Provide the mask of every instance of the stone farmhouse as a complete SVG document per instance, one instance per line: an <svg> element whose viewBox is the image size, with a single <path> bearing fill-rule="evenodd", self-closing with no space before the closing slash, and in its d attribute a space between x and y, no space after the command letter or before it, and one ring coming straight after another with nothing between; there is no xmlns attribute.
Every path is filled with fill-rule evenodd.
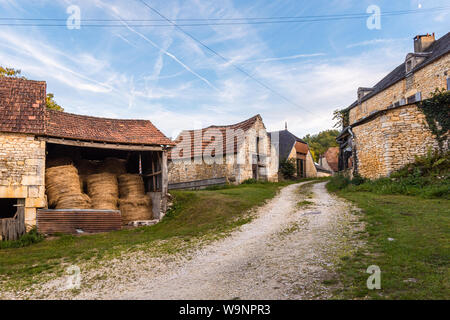
<svg viewBox="0 0 450 320"><path fill-rule="evenodd" d="M374 86L369 88L357 88L357 100L344 110L344 128L336 140L340 144L339 163L339 170L348 170L352 173L357 173L364 177L375 178L386 176L407 164L414 161L415 157L426 154L429 148L438 149L438 143L427 123L425 114L418 107L417 103L431 97L436 88L449 90L450 78L450 32L439 39L435 40L435 34L417 35L414 39L414 52L407 54L404 62L397 67ZM448 135L443 148L448 150Z"/></svg>
<svg viewBox="0 0 450 320"><path fill-rule="evenodd" d="M157 218L165 211L167 188L167 150L173 143L148 120L122 120L83 116L47 109L46 104L46 83L42 81L34 81L17 78L0 77L0 239L14 239L37 224L40 209L48 208L45 178L46 160L62 155L77 161L83 159L103 159L110 156L127 160L129 173L142 174L147 194L152 200L153 217Z"/></svg>
<svg viewBox="0 0 450 320"><path fill-rule="evenodd" d="M317 177L317 170L307 143L290 132L286 129L284 130L270 133L273 136L278 136L279 142L279 161L280 163L284 161L293 159L295 163L296 170L294 176L298 178L304 178Z"/></svg>
<svg viewBox="0 0 450 320"><path fill-rule="evenodd" d="M261 116L257 115L249 119L232 125L212 126L203 129L182 131L175 140L176 145L171 151L169 157L169 189L201 188L206 186L229 183L239 184L248 179L268 181L278 181L278 175L277 137L271 137L267 132Z"/></svg>

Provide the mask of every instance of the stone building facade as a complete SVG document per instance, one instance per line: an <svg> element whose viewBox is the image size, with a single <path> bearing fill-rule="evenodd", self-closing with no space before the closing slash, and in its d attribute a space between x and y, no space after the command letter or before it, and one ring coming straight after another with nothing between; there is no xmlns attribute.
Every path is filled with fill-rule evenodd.
<svg viewBox="0 0 450 320"><path fill-rule="evenodd" d="M7 200L12 200L18 205L24 206L25 224L28 230L35 224L36 209L46 206L44 181L45 169L45 142L36 140L36 135L42 134L44 130L43 126L46 89L46 82L35 81L13 78L0 77L0 202ZM2 208L2 212L7 212L6 208Z"/></svg>
<svg viewBox="0 0 450 320"><path fill-rule="evenodd" d="M277 181L278 162L277 157L277 137L271 137L267 132L260 114L237 124L223 126L212 126L199 130L193 130L183 131L175 140L176 145L171 151L169 158L169 188L200 187L222 183L228 183L239 184L248 179L252 179L268 181Z"/></svg>
<svg viewBox="0 0 450 320"><path fill-rule="evenodd" d="M425 155L429 149L436 150L439 145L429 128L425 116L417 106L417 102L430 98L436 89L444 89L449 90L450 74L450 32L436 41L434 35L422 35L414 38L415 52L408 54L404 62L384 78L372 88L358 88L358 100L344 110L348 113L349 125L342 131L337 140L340 145L339 170L350 169L366 178L377 178L389 175L409 163L414 161L416 156ZM448 149L448 139L444 143L444 149Z"/></svg>

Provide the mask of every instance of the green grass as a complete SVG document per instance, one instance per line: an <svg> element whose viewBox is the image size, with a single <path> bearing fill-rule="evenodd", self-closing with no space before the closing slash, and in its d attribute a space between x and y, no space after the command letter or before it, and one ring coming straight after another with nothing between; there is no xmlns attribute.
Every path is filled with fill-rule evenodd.
<svg viewBox="0 0 450 320"><path fill-rule="evenodd" d="M382 195L375 193L344 189L336 192L338 195L353 202L364 211L362 218L366 224L366 233L361 234L362 239L366 242L354 255L348 256L341 260L339 271L339 279L344 287L335 293L336 298L352 299L357 298L386 299L448 299L450 291L450 273L449 269L450 253L450 201L445 199L427 199L417 196L393 195ZM378 265L381 270L381 290L367 290L366 282L369 275L365 270L371 265ZM394 238L393 242L387 239Z"/></svg>
<svg viewBox="0 0 450 320"><path fill-rule="evenodd" d="M260 183L226 187L215 190L189 191L171 191L175 199L173 207L161 222L152 226L100 234L77 236L67 235L61 236L25 247L17 248L6 248L0 250L0 279L4 280L3 285L18 287L33 283L36 276L52 273L61 273L64 265L87 261L97 261L105 258L118 256L122 253L135 250L153 250L157 252L170 253L178 252L187 247L197 239L213 239L223 236L235 228L251 220L251 215L246 213L253 207L261 205L267 200L275 196L280 187L287 185L292 182L282 183Z"/></svg>

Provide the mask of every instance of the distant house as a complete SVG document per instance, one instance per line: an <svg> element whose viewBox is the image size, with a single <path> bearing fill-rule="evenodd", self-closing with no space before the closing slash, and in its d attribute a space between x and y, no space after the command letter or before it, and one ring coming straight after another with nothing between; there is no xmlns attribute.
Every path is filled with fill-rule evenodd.
<svg viewBox="0 0 450 320"><path fill-rule="evenodd" d="M280 163L287 160L294 159L296 168L295 176L299 178L306 177L317 177L317 171L313 159L307 143L301 139L297 137L286 129L281 131L271 132L272 137L278 136L279 144L279 161Z"/></svg>
<svg viewBox="0 0 450 320"><path fill-rule="evenodd" d="M320 156L318 164L324 169L332 173L332 174L338 172L339 147L331 147L327 149L327 150L324 154Z"/></svg>
<svg viewBox="0 0 450 320"><path fill-rule="evenodd" d="M414 52L407 54L404 62L387 75L371 88L360 87L357 91L357 100L348 107L342 110L348 121L336 140L340 144L339 165L339 170L347 170L367 178L376 178L389 175L394 171L414 161L416 156L425 155L430 148L435 150L439 148L439 143L428 125L426 116L418 106L418 102L428 99L437 88L449 90L450 82L450 32L436 40L434 33L414 37ZM444 150L448 150L448 132L443 146Z"/></svg>
<svg viewBox="0 0 450 320"><path fill-rule="evenodd" d="M261 115L257 115L244 121L229 125L214 125L203 129L182 131L175 140L176 145L171 151L169 157L169 189L198 188L213 185L228 183L239 184L248 179L267 181L277 181L278 162L276 152L276 146L272 146L272 141L266 130Z"/></svg>

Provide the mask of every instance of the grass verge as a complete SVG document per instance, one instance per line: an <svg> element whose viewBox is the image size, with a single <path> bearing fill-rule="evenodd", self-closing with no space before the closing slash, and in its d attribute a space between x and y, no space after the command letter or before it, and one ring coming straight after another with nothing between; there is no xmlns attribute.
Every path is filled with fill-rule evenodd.
<svg viewBox="0 0 450 320"><path fill-rule="evenodd" d="M353 255L342 258L339 268L340 281L344 287L335 292L335 298L352 299L368 298L373 299L447 299L450 291L450 273L449 269L450 253L450 201L445 199L425 199L419 196L391 195L381 195L376 193L344 189L335 192L340 196L353 202L363 210L363 219L366 224L366 233L360 234L366 244ZM372 265L378 265L381 270L381 290L367 290L366 282L369 276L366 272L367 268Z"/></svg>
<svg viewBox="0 0 450 320"><path fill-rule="evenodd" d="M250 221L252 217L248 213L249 209L261 205L267 200L275 196L280 188L293 182L283 182L281 183L263 183L247 184L215 190L189 191L173 191L174 199L174 205L162 221L152 226L100 234L78 236L64 235L51 240L46 240L26 247L14 248L1 248L0 253L0 285L4 288L20 288L34 283L41 274L62 273L63 267L69 264L115 257L125 252L144 249L158 250L164 253L173 253L189 246L181 245L200 238L214 239L224 236L235 228Z"/></svg>

